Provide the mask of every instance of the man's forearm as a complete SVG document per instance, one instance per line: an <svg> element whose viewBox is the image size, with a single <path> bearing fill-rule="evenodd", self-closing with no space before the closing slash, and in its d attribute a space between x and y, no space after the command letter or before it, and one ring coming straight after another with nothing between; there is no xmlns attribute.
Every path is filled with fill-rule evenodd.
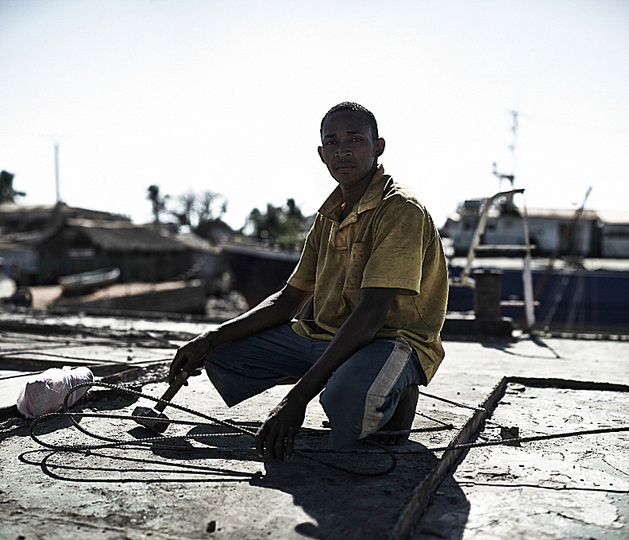
<svg viewBox="0 0 629 540"><path fill-rule="evenodd" d="M280 291L270 296L258 305L243 314L220 325L214 332L213 345L217 345L254 334L288 322L297 314L310 295L311 294L288 286Z"/></svg>
<svg viewBox="0 0 629 540"><path fill-rule="evenodd" d="M372 340L383 322L370 310L361 309L359 304L337 333L322 356L298 382L271 413L256 434L256 449L262 458L265 454L265 449L271 459L283 460L285 454L288 459L293 452L294 439L304 420L307 405L323 388L334 371L355 352Z"/></svg>
<svg viewBox="0 0 629 540"><path fill-rule="evenodd" d="M260 456L265 456L265 447L270 458L283 460L285 452L288 458L292 454L295 436L303 422L307 404L323 389L333 372L357 351L369 343L383 326L390 306L397 293L397 289L367 288L361 290L359 304L338 331L323 354L291 390L277 407L273 410L256 435L256 448Z"/></svg>
<svg viewBox="0 0 629 540"><path fill-rule="evenodd" d="M388 308L398 290L384 290L375 291L378 296L370 301L360 303L337 332L324 353L310 369L289 392L289 397L305 406L309 402L321 391L334 371L356 352L373 340L379 330L383 327Z"/></svg>

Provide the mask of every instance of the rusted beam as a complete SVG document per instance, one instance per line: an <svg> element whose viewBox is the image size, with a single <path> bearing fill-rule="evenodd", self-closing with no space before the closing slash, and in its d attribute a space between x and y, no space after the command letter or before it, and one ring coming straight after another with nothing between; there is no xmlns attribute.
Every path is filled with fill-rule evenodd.
<svg viewBox="0 0 629 540"><path fill-rule="evenodd" d="M461 444L469 443L481 427L482 423L493 410L504 395L508 383L514 383L532 387L559 388L566 389L629 392L629 385L601 382L570 380L554 378L542 378L513 376L503 378L491 392L480 407L485 410L477 410L458 433L448 446L452 447ZM446 451L435 467L431 471L414 490L411 500L399 518L389 540L406 540L428 506L433 495L445 477L453 472L457 464L467 451L467 449Z"/></svg>
<svg viewBox="0 0 629 540"><path fill-rule="evenodd" d="M468 450L461 449L459 450L446 450L437 464L414 490L410 501L398 520L391 535L389 540L406 540L426 509L432 496L446 475L450 473L458 462ZM463 427L448 445L450 447L469 442L477 432L489 413L503 396L508 380L503 378L480 406L480 410L476 410Z"/></svg>

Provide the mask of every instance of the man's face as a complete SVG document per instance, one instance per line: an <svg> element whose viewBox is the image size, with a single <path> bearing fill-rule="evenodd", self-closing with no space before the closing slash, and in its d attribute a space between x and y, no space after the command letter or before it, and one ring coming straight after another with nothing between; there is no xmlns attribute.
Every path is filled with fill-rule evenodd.
<svg viewBox="0 0 629 540"><path fill-rule="evenodd" d="M347 187L369 181L377 167L377 158L384 152L384 139L373 140L371 129L362 113L353 111L339 111L329 116L323 124L322 137L322 146L318 148L319 154L333 178L343 186Z"/></svg>

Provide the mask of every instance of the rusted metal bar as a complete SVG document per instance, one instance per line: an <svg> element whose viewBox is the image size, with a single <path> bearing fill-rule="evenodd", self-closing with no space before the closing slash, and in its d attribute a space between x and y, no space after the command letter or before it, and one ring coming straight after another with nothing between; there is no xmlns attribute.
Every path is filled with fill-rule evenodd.
<svg viewBox="0 0 629 540"><path fill-rule="evenodd" d="M432 496L446 475L452 471L455 465L467 450L450 450L446 451L435 467L431 471L414 490L411 500L407 505L397 522L390 536L390 540L406 540L426 509ZM474 413L450 443L449 446L467 443L475 434L489 413L503 396L508 380L504 377Z"/></svg>
<svg viewBox="0 0 629 540"><path fill-rule="evenodd" d="M543 378L512 376L503 378L490 393L483 403L470 418L448 446L452 447L457 445L469 443L480 429L483 422L490 414L504 395L507 385L511 383L522 384L523 386L583 390L629 392L629 385L604 382L583 381L552 378ZM462 449L445 451L442 457L437 464L415 489L411 499L398 520L390 536L390 540L407 540L428 506L433 495L445 477L453 472L456 466L468 449Z"/></svg>

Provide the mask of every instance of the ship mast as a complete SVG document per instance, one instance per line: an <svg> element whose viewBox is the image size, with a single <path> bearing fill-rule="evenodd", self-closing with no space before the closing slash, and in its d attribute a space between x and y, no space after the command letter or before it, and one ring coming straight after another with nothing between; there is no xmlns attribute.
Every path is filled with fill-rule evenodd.
<svg viewBox="0 0 629 540"><path fill-rule="evenodd" d="M534 299L532 285L531 254L532 247L530 243L530 236L526 206L523 201L521 213L517 210L513 201L513 196L517 191L523 194L523 190L514 191L518 121L518 111L514 110L509 111L512 118L512 126L510 130L512 134L512 141L508 146L511 156L511 174L498 173L496 162L493 163L493 173L499 180L499 187L502 191L502 181L507 180L510 182L512 191L507 195L502 207L503 212L521 214L524 231L524 245L525 249L522 274L524 303L524 329L530 331L535 324Z"/></svg>
<svg viewBox="0 0 629 540"><path fill-rule="evenodd" d="M512 117L512 125L511 129L512 135L512 142L508 147L511 153L511 183L513 188L513 184L515 175L516 157L517 136L518 128L518 111L514 110L509 111Z"/></svg>
<svg viewBox="0 0 629 540"><path fill-rule="evenodd" d="M493 164L492 174L499 179L499 191L502 191L502 181L507 180L510 182L512 190L514 188L516 153L517 140L518 122L518 112L514 110L510 110L509 113L511 114L513 122L510 130L512 133L512 142L507 147L511 154L511 174L498 173L496 161Z"/></svg>
<svg viewBox="0 0 629 540"><path fill-rule="evenodd" d="M507 180L510 182L510 186L512 190L514 189L515 175L516 150L517 142L518 120L518 111L510 110L509 112L512 117L512 126L510 130L512 133L512 142L506 147L509 149L511 156L511 173L507 174L498 172L496 162L493 163L492 174L498 178L499 182L499 191L502 191L502 184L503 180ZM514 210L513 195L509 195L504 203L505 210Z"/></svg>

